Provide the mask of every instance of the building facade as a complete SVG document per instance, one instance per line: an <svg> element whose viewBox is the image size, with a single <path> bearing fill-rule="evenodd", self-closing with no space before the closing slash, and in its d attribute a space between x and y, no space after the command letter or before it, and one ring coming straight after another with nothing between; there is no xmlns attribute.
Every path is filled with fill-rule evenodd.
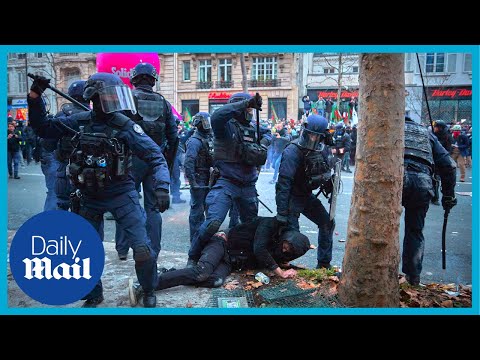
<svg viewBox="0 0 480 360"><path fill-rule="evenodd" d="M443 120L447 123L453 122L472 123L472 53L418 53L422 69L432 120ZM406 113L416 121L429 122L429 117L419 69L416 53L406 53L405 58L406 98Z"/></svg>
<svg viewBox="0 0 480 360"><path fill-rule="evenodd" d="M442 119L448 123L462 121L471 125L472 109L472 56L468 53L419 53L419 58L422 68L427 94L428 102L433 120ZM336 98L340 83L341 86L341 99L340 112L347 111L349 98L354 97L358 98L359 85L358 81L359 69L359 58L358 54L347 53L343 54L335 53L301 53L299 88L298 99L308 94L311 101L316 101L319 96ZM406 90L405 113L417 122L428 122L429 119L416 53L406 53L405 58L405 84ZM299 100L299 105L303 108L303 103Z"/></svg>
<svg viewBox="0 0 480 360"><path fill-rule="evenodd" d="M68 92L68 88L74 81L83 80L87 80L89 76L96 72L96 54L92 53L55 53L53 57L54 61L53 65L55 70L56 87L60 90L66 93ZM68 102L70 102L61 96L57 95L56 99L58 108L59 110L63 104Z"/></svg>
<svg viewBox="0 0 480 360"><path fill-rule="evenodd" d="M51 78L54 72L53 67L53 59L52 54L44 53L8 53L7 76L7 106L8 116L12 116L15 120L25 120L28 118L27 103L27 94L32 83L31 79L27 77L27 73L31 73L36 75L40 75ZM56 113L57 107L55 92L46 92L44 97L47 105L51 113Z"/></svg>
<svg viewBox="0 0 480 360"><path fill-rule="evenodd" d="M242 75L240 53L165 53L159 55L161 63L160 84L160 93L180 111L187 123L194 114L200 111L212 113L217 109L227 103L230 96L235 93L242 92ZM296 118L298 106L298 86L295 80L298 67L297 60L293 53L244 53L248 90L253 95L258 91L263 99L263 110L260 114L261 119L269 119Z"/></svg>
<svg viewBox="0 0 480 360"><path fill-rule="evenodd" d="M26 96L32 83L32 79L27 79L26 74L31 73L44 76L51 79L51 85L66 93L71 83L77 80L85 80L92 74L96 72L96 57L94 53L11 53L8 57L8 70L7 74L8 92L8 110L10 115L15 119L22 120L26 120L28 117ZM69 101L51 91L46 91L43 96L45 100L47 108L50 114L56 114L64 103Z"/></svg>
<svg viewBox="0 0 480 360"><path fill-rule="evenodd" d="M305 53L300 55L302 58L302 64L300 84L298 97L300 107L299 112L303 114L303 103L300 99L305 95L309 95L310 101L316 101L321 97L325 100L329 98L337 102L338 91L340 87L340 97L341 101L339 109L340 113L348 112L348 104L352 97L358 99L359 89L359 84L358 79L359 73L358 54L354 53Z"/></svg>

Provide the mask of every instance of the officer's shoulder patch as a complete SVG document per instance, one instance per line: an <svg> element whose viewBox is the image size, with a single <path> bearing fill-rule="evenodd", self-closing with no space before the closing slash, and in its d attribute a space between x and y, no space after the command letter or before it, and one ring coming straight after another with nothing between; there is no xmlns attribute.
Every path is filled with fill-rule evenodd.
<svg viewBox="0 0 480 360"><path fill-rule="evenodd" d="M143 135L144 133L144 132L141 126L137 124L133 124L133 130L137 133Z"/></svg>

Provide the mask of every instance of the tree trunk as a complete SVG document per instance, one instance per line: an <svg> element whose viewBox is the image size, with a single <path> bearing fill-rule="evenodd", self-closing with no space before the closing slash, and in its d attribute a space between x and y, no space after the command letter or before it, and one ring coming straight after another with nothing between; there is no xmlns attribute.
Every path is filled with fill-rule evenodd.
<svg viewBox="0 0 480 360"><path fill-rule="evenodd" d="M356 167L345 254L343 262L343 272L338 291L341 300L346 306L363 307L399 307L399 297L398 271L399 263L399 235L400 219L402 212L401 201L403 176L405 88L404 81L404 54L361 54L360 75L359 79L361 104L358 131L358 143L356 155Z"/></svg>
<svg viewBox="0 0 480 360"><path fill-rule="evenodd" d="M339 61L338 70L338 78L337 85L338 83L337 98L337 108L340 115L342 115L340 108L341 101L342 81L342 74L343 70L342 61L342 53L339 53L338 63Z"/></svg>
<svg viewBox="0 0 480 360"><path fill-rule="evenodd" d="M247 73L246 68L245 62L245 58L243 53L240 53L240 61L242 73L242 88L244 93L248 93Z"/></svg>

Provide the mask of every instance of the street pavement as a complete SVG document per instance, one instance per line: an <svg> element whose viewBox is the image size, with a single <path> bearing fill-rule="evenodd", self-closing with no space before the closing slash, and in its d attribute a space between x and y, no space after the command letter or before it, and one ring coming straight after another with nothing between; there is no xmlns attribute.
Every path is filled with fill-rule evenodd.
<svg viewBox="0 0 480 360"><path fill-rule="evenodd" d="M426 240L423 264L422 282L427 283L433 282L470 284L472 280L472 170L467 168L466 182L462 183L458 182L456 188L458 205L452 209L449 217L446 240L447 244L447 269L442 271L441 248L441 239L443 219L443 210L441 206L431 205L426 218L424 234ZM43 210L46 189L44 178L39 165L32 164L19 170L20 180L8 179L8 230L16 230L28 219ZM190 194L188 190L182 190L182 198L188 201L183 204L172 204L170 209L163 213L162 249L174 253L181 259L183 255L186 262L189 245L189 227L188 222ZM332 264L341 267L346 243L347 229L354 174L342 173L343 191L338 197L335 234L333 236L333 257ZM276 214L275 197L275 185L269 183L274 172L270 169L261 173L256 187L261 199L274 213L270 213L260 204L259 216L272 216ZM300 219L300 230L309 237L312 244L317 245L318 228L302 215ZM312 250L294 263L313 268L316 264L316 251ZM115 221L105 220L105 241L114 243ZM402 247L404 227L402 216L400 240L400 248ZM328 208L328 201L320 195L323 204ZM222 226L227 227L228 217Z"/></svg>

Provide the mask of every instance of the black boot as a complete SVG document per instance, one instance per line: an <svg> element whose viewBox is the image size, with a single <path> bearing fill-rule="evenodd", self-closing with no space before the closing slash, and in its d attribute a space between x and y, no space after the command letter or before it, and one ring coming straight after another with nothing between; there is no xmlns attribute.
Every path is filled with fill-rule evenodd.
<svg viewBox="0 0 480 360"><path fill-rule="evenodd" d="M153 291L148 291L150 292L145 292L143 296L143 303L145 308L155 308L156 306L156 296Z"/></svg>
<svg viewBox="0 0 480 360"><path fill-rule="evenodd" d="M98 304L102 303L104 299L103 295L102 295L92 298L86 300L82 306L84 308L96 308Z"/></svg>

